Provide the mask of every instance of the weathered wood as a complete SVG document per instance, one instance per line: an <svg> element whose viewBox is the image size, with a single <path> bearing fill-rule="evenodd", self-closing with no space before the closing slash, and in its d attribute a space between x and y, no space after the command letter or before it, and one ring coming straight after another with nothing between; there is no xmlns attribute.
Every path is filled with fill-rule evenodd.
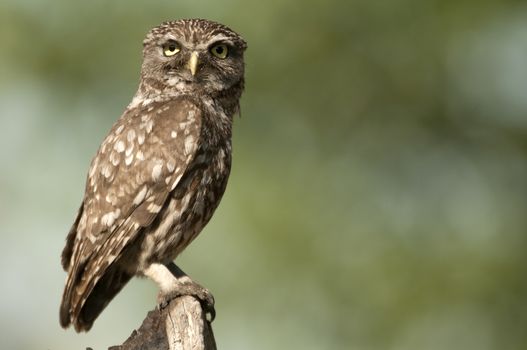
<svg viewBox="0 0 527 350"><path fill-rule="evenodd" d="M109 350L211 350L216 350L216 346L214 337L210 322L208 321L199 301L195 298L191 296L182 296L172 300L163 310L153 310L148 313L140 328L133 331L131 335L122 345L109 347Z"/></svg>

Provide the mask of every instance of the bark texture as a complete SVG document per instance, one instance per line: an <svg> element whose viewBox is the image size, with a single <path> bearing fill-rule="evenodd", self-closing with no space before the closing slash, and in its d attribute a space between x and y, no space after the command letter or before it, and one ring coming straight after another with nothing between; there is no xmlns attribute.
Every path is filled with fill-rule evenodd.
<svg viewBox="0 0 527 350"><path fill-rule="evenodd" d="M129 338L121 345L109 347L109 350L211 350L216 350L216 346L214 337L210 322L208 321L199 301L195 298L191 296L181 296L171 301L168 306L161 310L153 310L148 313L140 328L133 331Z"/></svg>

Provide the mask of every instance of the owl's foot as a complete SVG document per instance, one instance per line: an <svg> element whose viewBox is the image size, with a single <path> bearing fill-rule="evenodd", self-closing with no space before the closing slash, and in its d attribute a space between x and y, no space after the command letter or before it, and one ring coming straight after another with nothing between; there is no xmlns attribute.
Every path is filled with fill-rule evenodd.
<svg viewBox="0 0 527 350"><path fill-rule="evenodd" d="M210 316L210 323L214 320L216 315L214 306L215 302L212 294L210 291L199 284L189 279L184 282L181 282L176 284L173 289L167 292L160 292L158 296L158 305L159 309L165 309L172 300L182 296L192 296L198 299L205 314Z"/></svg>

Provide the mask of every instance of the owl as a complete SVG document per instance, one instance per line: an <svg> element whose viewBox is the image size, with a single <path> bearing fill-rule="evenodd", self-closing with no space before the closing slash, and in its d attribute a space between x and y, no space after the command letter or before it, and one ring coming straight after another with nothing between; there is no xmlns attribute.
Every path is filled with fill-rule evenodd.
<svg viewBox="0 0 527 350"><path fill-rule="evenodd" d="M133 99L107 135L90 165L83 199L75 221L66 239L66 244L61 257L61 263L67 275L60 308L60 324L65 328L72 324L77 332L89 330L100 313L133 276L149 277L159 285L161 298L177 295L196 295L209 306L213 301L209 292L192 281L184 283L176 277L181 270L172 262L200 232L210 219L218 205L225 190L231 167L231 140L233 116L239 112L239 100L244 88L244 52L247 46L242 37L224 25L203 19L185 19L165 22L150 31L143 42L143 58L139 87Z"/></svg>

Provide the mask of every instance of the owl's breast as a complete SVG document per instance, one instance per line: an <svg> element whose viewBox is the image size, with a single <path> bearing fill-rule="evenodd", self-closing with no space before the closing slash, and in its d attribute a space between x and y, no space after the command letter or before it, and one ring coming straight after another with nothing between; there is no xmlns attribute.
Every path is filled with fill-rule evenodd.
<svg viewBox="0 0 527 350"><path fill-rule="evenodd" d="M225 191L231 167L231 151L230 144L215 149L205 150L201 155L196 158L197 166L191 180L190 186L185 190L185 194L183 198L184 202L188 200L188 207L184 214L188 217L182 217L182 221L186 224L188 228L185 233L191 236L197 235L210 219L218 206ZM178 192L174 192L174 196L178 196Z"/></svg>
<svg viewBox="0 0 527 350"><path fill-rule="evenodd" d="M195 180L196 195L193 209L192 211L206 223L207 223L220 201L225 191L231 167L231 144L230 140L220 145L206 145L201 149L202 153L195 158L199 168L197 172Z"/></svg>
<svg viewBox="0 0 527 350"><path fill-rule="evenodd" d="M231 151L230 142L224 146L213 149L200 148L193 162L180 182L173 191L159 217L145 233L143 244L143 254L141 266L154 262L166 263L172 260L192 242L211 218L219 203L225 191L231 167Z"/></svg>

